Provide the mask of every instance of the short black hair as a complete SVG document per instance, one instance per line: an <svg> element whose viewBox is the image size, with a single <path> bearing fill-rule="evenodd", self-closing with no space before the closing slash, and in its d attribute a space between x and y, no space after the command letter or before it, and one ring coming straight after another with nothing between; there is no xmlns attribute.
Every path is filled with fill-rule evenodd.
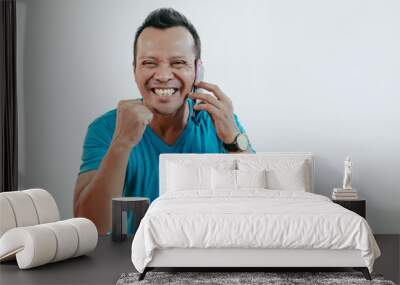
<svg viewBox="0 0 400 285"><path fill-rule="evenodd" d="M134 67L136 66L137 46L137 41L140 35L146 27L153 27L159 29L165 29L173 27L181 26L186 28L191 34L194 40L195 46L195 54L196 60L200 59L201 53L201 43L200 38L195 28L192 24L184 15L172 8L161 8L155 10L148 15L142 24L138 29L135 36L133 50L133 63Z"/></svg>

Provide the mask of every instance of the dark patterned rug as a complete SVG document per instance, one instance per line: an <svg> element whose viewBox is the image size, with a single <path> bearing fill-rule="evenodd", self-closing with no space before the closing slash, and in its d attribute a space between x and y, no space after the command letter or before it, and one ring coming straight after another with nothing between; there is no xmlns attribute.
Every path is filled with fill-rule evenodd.
<svg viewBox="0 0 400 285"><path fill-rule="evenodd" d="M385 280L381 274L371 274L372 281L366 280L361 272L163 272L149 271L146 275L144 280L138 281L139 273L134 273L122 274L116 284L121 285L146 284L155 284L159 285L168 284L176 285L191 284L211 284L215 285L220 284L226 285L239 284L266 284L270 285L315 284L343 285L352 284L364 284L395 285L393 281Z"/></svg>

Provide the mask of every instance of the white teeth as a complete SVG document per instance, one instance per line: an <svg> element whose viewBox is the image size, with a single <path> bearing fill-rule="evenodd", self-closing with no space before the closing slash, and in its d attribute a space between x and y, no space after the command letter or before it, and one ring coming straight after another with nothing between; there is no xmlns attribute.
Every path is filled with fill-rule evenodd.
<svg viewBox="0 0 400 285"><path fill-rule="evenodd" d="M161 89L155 88L154 91L155 94L159 96L170 96L174 94L176 90L172 88L170 89Z"/></svg>

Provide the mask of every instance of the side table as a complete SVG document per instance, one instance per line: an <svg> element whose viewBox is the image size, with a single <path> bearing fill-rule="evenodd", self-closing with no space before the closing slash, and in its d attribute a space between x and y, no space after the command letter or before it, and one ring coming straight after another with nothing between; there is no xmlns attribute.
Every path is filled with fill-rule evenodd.
<svg viewBox="0 0 400 285"><path fill-rule="evenodd" d="M356 213L364 218L366 218L366 201L365 199L345 200L339 200L333 199L332 201L342 206L343 207Z"/></svg>
<svg viewBox="0 0 400 285"><path fill-rule="evenodd" d="M127 212L132 210L134 221L134 230L133 235L136 231L150 204L149 199L144 197L121 197L117 198L112 198L112 241L124 241L127 237Z"/></svg>

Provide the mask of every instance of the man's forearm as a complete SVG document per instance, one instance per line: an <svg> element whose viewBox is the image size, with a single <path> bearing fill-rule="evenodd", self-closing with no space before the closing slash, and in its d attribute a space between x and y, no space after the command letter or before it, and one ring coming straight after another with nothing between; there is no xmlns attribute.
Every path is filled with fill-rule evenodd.
<svg viewBox="0 0 400 285"><path fill-rule="evenodd" d="M112 203L112 198L121 196L123 191L125 176L129 155L132 149L132 146L127 146L123 144L113 141L110 146L97 172L89 184L81 192L77 201L77 207L76 215L89 218L95 223L100 234L104 234L111 229Z"/></svg>

